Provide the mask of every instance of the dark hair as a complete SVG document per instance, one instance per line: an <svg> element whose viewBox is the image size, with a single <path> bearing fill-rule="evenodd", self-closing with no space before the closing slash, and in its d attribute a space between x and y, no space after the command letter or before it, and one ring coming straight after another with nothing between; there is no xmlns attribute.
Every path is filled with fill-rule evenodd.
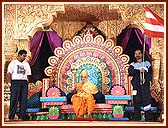
<svg viewBox="0 0 168 128"><path fill-rule="evenodd" d="M23 54L27 54L27 51L23 49L22 51L21 49L18 53L18 56Z"/></svg>
<svg viewBox="0 0 168 128"><path fill-rule="evenodd" d="M143 52L143 50L141 49L137 49L133 52L135 53L137 51L141 51L142 54Z"/></svg>

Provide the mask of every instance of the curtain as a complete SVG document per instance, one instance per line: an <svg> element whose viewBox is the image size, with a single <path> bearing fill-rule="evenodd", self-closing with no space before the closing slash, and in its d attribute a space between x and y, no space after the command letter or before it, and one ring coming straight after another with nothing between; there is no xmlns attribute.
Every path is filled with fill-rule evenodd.
<svg viewBox="0 0 168 128"><path fill-rule="evenodd" d="M125 32L125 36L123 37L123 41L122 39L121 45L123 49L123 52L125 50L128 43L128 41L130 37L132 30L132 28L127 28L127 30Z"/></svg>
<svg viewBox="0 0 168 128"><path fill-rule="evenodd" d="M31 59L29 60L30 66L33 66L37 59L40 51L44 35L44 31L38 31L38 33L37 31L30 42L30 43ZM62 41L61 39L55 31L46 31L47 36L48 40L48 42L53 53L54 53L55 48L60 47L62 47Z"/></svg>
<svg viewBox="0 0 168 128"><path fill-rule="evenodd" d="M54 52L55 48L60 47L62 47L62 40L61 39L55 31L48 31L46 32L48 40L50 47L54 54Z"/></svg>
<svg viewBox="0 0 168 128"><path fill-rule="evenodd" d="M36 32L31 41L30 42L30 47L31 57L29 61L31 67L33 64L34 64L37 58L42 44L44 33L42 32Z"/></svg>
<svg viewBox="0 0 168 128"><path fill-rule="evenodd" d="M149 49L151 46L151 39L145 36L144 37L144 34L142 33L140 29L128 26L126 28L122 30L121 34L117 37L117 44L121 46L122 46L124 52L125 51L126 51L128 44L128 43L132 43L131 44L133 43L129 41L133 41L135 40L130 40L130 38L133 39L131 38L133 33L135 33L138 40L142 48L143 48L144 42L144 38L145 37L145 41L146 43L145 48L145 52L147 57L151 62L151 57L149 53ZM137 46L135 47L138 47L138 43ZM130 44L129 47L131 47Z"/></svg>

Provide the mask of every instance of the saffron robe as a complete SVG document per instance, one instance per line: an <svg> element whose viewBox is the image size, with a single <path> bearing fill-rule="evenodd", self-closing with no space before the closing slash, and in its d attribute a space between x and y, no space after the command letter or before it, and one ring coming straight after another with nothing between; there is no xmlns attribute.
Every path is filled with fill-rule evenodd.
<svg viewBox="0 0 168 128"><path fill-rule="evenodd" d="M83 84L82 82L81 82L77 84L77 88L79 89L77 92L77 94L74 94L71 99L72 103L74 107L74 111L75 111L77 117L82 117L87 111L89 116L91 114L93 110L95 105L95 101L93 95L91 94L95 94L98 93L98 90L96 86L90 82L87 82Z"/></svg>

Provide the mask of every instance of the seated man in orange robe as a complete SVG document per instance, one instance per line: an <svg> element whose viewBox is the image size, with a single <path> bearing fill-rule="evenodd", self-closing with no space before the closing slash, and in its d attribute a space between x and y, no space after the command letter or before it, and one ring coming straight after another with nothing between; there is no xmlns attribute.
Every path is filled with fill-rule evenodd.
<svg viewBox="0 0 168 128"><path fill-rule="evenodd" d="M77 83L76 87L77 93L72 96L71 100L74 107L74 110L76 114L77 118L83 117L86 112L88 112L88 116L90 116L90 114L91 114L93 110L95 105L95 101L93 95L91 94L95 94L98 93L98 90L96 86L90 82L88 82L88 72L84 71L81 74L81 81L83 82Z"/></svg>

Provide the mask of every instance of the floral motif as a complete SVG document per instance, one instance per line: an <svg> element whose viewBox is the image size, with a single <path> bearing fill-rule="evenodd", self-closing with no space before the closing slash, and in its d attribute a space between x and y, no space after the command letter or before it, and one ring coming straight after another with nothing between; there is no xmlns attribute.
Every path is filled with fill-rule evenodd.
<svg viewBox="0 0 168 128"><path fill-rule="evenodd" d="M125 95L125 89L121 86L114 86L111 91L111 95Z"/></svg>
<svg viewBox="0 0 168 128"><path fill-rule="evenodd" d="M59 89L55 87L52 87L48 89L47 92L47 97L60 97L61 95L61 93Z"/></svg>

